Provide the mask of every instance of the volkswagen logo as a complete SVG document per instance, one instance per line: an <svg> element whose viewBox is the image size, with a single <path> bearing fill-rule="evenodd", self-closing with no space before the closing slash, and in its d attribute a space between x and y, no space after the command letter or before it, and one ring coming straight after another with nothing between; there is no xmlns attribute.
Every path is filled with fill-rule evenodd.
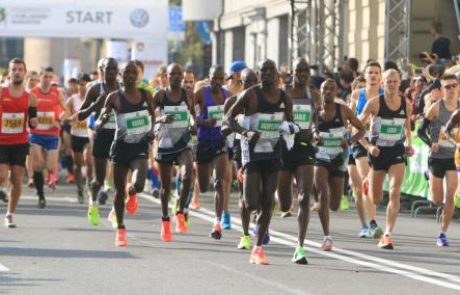
<svg viewBox="0 0 460 295"><path fill-rule="evenodd" d="M130 15L130 20L133 26L138 28L142 28L146 26L148 24L149 20L149 15L147 11L143 9L137 9L133 11L132 11Z"/></svg>

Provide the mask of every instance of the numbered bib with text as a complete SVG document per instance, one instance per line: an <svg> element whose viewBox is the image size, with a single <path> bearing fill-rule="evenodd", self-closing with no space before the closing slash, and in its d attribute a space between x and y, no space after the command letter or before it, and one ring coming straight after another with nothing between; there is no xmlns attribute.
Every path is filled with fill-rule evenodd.
<svg viewBox="0 0 460 295"><path fill-rule="evenodd" d="M294 105L293 108L293 112L294 122L298 124L301 129L309 129L311 124L312 119L310 118L312 117L311 106L309 105Z"/></svg>
<svg viewBox="0 0 460 295"><path fill-rule="evenodd" d="M404 130L405 119L400 118L388 119L383 119L382 117L381 122L379 134L379 139L383 140L392 141L396 142L397 141L401 140L403 138Z"/></svg>
<svg viewBox="0 0 460 295"><path fill-rule="evenodd" d="M37 112L37 118L38 122L37 129L40 130L47 130L51 129L54 124L55 114L54 112Z"/></svg>
<svg viewBox="0 0 460 295"><path fill-rule="evenodd" d="M208 109L208 117L216 120L216 125L213 127L219 127L222 125L222 121L224 113L224 106L222 105L218 105L220 106L209 106Z"/></svg>
<svg viewBox="0 0 460 295"><path fill-rule="evenodd" d="M1 133L6 134L18 134L23 132L24 126L24 120L25 118L24 113L4 113L0 116L2 116L2 128Z"/></svg>
<svg viewBox="0 0 460 295"><path fill-rule="evenodd" d="M176 128L184 128L188 127L190 118L190 114L187 106L186 105L182 105L180 106L164 106L164 115L174 115L174 121L169 124L165 124L169 127Z"/></svg>

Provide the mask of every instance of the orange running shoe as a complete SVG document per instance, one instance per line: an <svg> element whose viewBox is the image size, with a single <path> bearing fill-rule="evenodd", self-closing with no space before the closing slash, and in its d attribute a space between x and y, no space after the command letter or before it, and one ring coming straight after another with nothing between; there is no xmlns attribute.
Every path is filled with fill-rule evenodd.
<svg viewBox="0 0 460 295"><path fill-rule="evenodd" d="M75 181L75 177L73 173L68 173L66 180L66 183L71 184L69 183L74 183Z"/></svg>
<svg viewBox="0 0 460 295"><path fill-rule="evenodd" d="M192 210L193 209L200 209L200 204L198 198L199 197L192 197L190 206Z"/></svg>
<svg viewBox="0 0 460 295"><path fill-rule="evenodd" d="M115 245L118 246L126 246L128 245L127 238L127 233L125 228L118 228L116 232L116 236Z"/></svg>
<svg viewBox="0 0 460 295"><path fill-rule="evenodd" d="M270 262L266 256L262 247L263 246L254 246L250 256L249 263L253 264L264 265L268 265L271 263Z"/></svg>
<svg viewBox="0 0 460 295"><path fill-rule="evenodd" d="M393 250L394 248L391 236L385 235L381 237L378 244L378 247L382 249Z"/></svg>
<svg viewBox="0 0 460 295"><path fill-rule="evenodd" d="M176 227L175 229L176 233L187 233L188 229L186 222L184 213L177 213L176 216L176 220L175 218L176 223Z"/></svg>
<svg viewBox="0 0 460 295"><path fill-rule="evenodd" d="M130 195L129 192L129 184L127 187L128 199L126 203L126 212L131 215L133 215L137 213L138 207L138 203L137 194Z"/></svg>
<svg viewBox="0 0 460 295"><path fill-rule="evenodd" d="M161 237L162 241L167 242L168 242L172 241L173 237L173 236L170 229L170 221L168 220L166 221L162 221L161 228Z"/></svg>

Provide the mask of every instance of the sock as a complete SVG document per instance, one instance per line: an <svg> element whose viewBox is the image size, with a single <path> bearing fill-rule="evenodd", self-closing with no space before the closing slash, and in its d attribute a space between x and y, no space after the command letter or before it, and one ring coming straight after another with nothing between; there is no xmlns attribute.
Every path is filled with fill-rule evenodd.
<svg viewBox="0 0 460 295"><path fill-rule="evenodd" d="M43 185L44 187L44 180L43 173L34 171L34 175L33 176L35 187L37 191L37 193L40 199L44 198Z"/></svg>
<svg viewBox="0 0 460 295"><path fill-rule="evenodd" d="M325 236L324 237L324 241L328 240L332 240L331 236L329 235Z"/></svg>
<svg viewBox="0 0 460 295"><path fill-rule="evenodd" d="M385 230L384 235L387 236L391 236L391 232L389 230Z"/></svg>
<svg viewBox="0 0 460 295"><path fill-rule="evenodd" d="M163 215L162 220L163 221L170 221L170 220L169 216L164 217Z"/></svg>

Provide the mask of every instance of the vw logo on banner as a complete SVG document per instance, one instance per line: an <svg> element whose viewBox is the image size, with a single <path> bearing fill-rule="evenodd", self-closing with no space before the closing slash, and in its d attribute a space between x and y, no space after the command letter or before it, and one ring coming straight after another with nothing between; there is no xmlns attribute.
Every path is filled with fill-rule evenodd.
<svg viewBox="0 0 460 295"><path fill-rule="evenodd" d="M146 26L148 24L149 20L149 15L147 11L143 9L137 9L133 11L132 11L130 15L130 20L133 26L138 28L142 28Z"/></svg>

